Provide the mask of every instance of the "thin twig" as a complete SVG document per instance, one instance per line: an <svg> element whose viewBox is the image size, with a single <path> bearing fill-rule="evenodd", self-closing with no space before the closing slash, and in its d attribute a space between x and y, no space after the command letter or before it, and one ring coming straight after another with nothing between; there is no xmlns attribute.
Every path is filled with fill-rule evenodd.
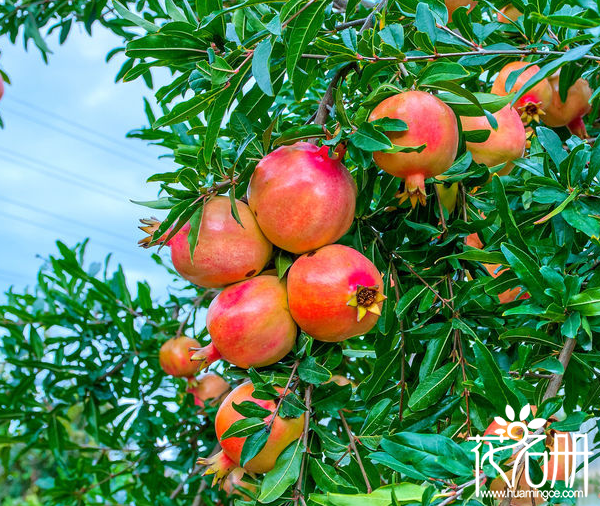
<svg viewBox="0 0 600 506"><path fill-rule="evenodd" d="M298 359L294 364L288 380L282 393L279 397L276 407L270 420L267 427L267 432L270 432L273 426L274 422L277 417L281 405L288 392L294 376L299 365Z"/></svg>
<svg viewBox="0 0 600 506"><path fill-rule="evenodd" d="M308 439L310 423L311 411L312 395L313 385L309 384L305 391L305 405L307 410L305 416L303 434L303 442L305 450L302 459L300 473L294 489L294 504L297 505L299 501L304 505L306 505L302 491L302 486L306 463L307 454L309 453L309 448Z"/></svg>
<svg viewBox="0 0 600 506"><path fill-rule="evenodd" d="M372 488L370 483L355 442L355 437L352 432L348 424L342 411L338 409L338 413L340 417L345 430L349 438L351 447L356 457L357 462L361 472L367 488L367 493L372 493Z"/></svg>

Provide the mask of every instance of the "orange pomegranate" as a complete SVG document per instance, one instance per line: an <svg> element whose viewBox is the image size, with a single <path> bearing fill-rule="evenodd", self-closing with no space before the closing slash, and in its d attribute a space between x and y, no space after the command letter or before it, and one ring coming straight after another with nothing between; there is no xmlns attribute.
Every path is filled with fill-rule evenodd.
<svg viewBox="0 0 600 506"><path fill-rule="evenodd" d="M221 358L241 368L260 367L270 365L278 361L291 351L296 339L297 328L289 312L285 281L279 281L277 276L261 275L225 288L211 303L208 310L206 321L208 331L211 337L212 343L193 354L192 360L201 361L201 367L206 367L215 361Z"/></svg>
<svg viewBox="0 0 600 506"><path fill-rule="evenodd" d="M334 244L304 255L297 259L291 267L288 274L288 296L291 315L302 330L317 340L335 342L366 333L375 325L381 312L381 306L384 299L382 278L375 265L362 254L350 247Z"/></svg>
<svg viewBox="0 0 600 506"><path fill-rule="evenodd" d="M190 225L186 224L167 244L170 248L174 267L181 276L198 286L212 288L222 287L258 275L271 257L272 245L264 236L248 206L240 201L235 201L242 225L233 218L229 197L215 196L205 203L197 242L192 260L188 240ZM149 246L151 237L161 223L156 220L142 220L145 226L139 228L151 235L139 242L143 246Z"/></svg>
<svg viewBox="0 0 600 506"><path fill-rule="evenodd" d="M452 23L452 18L453 14L459 7L466 6L470 6L468 10L469 13L474 9L478 2L475 0L445 0L445 4L448 11L448 21Z"/></svg>
<svg viewBox="0 0 600 506"><path fill-rule="evenodd" d="M407 91L388 98L375 107L370 116L370 122L385 117L403 120L408 126L408 130L400 132L388 132L387 134L393 144L400 146L416 147L426 145L422 151L389 153L376 151L373 156L376 163L383 171L405 180L405 191L399 195L401 202L409 198L414 208L417 202L424 204L426 198L425 179L438 176L450 168L455 159L458 147L459 136L456 116L450 107L433 95L422 91Z"/></svg>
<svg viewBox="0 0 600 506"><path fill-rule="evenodd" d="M336 241L346 233L353 221L357 191L356 185L352 177L340 160L329 157L327 146L318 147L306 142L299 142L289 146L283 146L264 157L258 164L251 178L248 190L248 199L249 205L261 229L273 244L287 251L299 254L318 248Z"/></svg>
<svg viewBox="0 0 600 506"><path fill-rule="evenodd" d="M184 336L168 339L161 347L159 353L159 361L162 368L167 374L177 377L185 377L189 378L194 376L199 369L198 363L192 361L191 358L194 352L189 349L200 346L197 340Z"/></svg>
<svg viewBox="0 0 600 506"><path fill-rule="evenodd" d="M234 389L225 399L218 410L215 420L215 431L222 448L222 452L213 457L201 460L201 463L209 465L208 473L214 473L217 479L223 477L240 465L241 453L246 437L232 437L224 439L223 435L234 423L244 417L234 409L233 404L240 404L245 401L253 402L273 413L264 418L264 423L271 427L266 445L257 455L243 466L246 471L254 473L265 473L273 469L277 458L288 445L301 437L304 429L304 414L298 418L282 418L278 414L272 422L273 414L276 409L276 401L257 399L253 397L254 387L252 383L246 382ZM284 389L276 387L277 391L282 394Z"/></svg>
<svg viewBox="0 0 600 506"><path fill-rule="evenodd" d="M543 79L516 101L514 106L519 112L524 123L528 123L534 120L539 123L541 117L550 105L552 100L552 87L548 79ZM492 86L491 92L501 96L505 96L509 93L519 91L540 69L540 67L523 61L516 61L507 64L500 71ZM519 71L525 67L528 67L521 72L510 90L506 91L506 82L512 72Z"/></svg>
<svg viewBox="0 0 600 506"><path fill-rule="evenodd" d="M569 88L565 102L561 101L559 90L559 82L560 74L557 73L549 78L553 90L551 103L547 110L543 119L545 124L552 127L558 127L567 126L572 133L582 138L588 137L583 118L591 109L590 99L592 95L592 91L587 81L581 77Z"/></svg>
<svg viewBox="0 0 600 506"><path fill-rule="evenodd" d="M471 153L475 162L492 167L501 166L496 172L500 175L507 175L514 166L513 161L524 154L527 142L525 129L517 111L509 105L492 114L498 123L497 129L493 129L486 116L474 117L461 117L461 121L464 131L485 130L491 131L488 139L483 142L466 142L466 147Z"/></svg>
<svg viewBox="0 0 600 506"><path fill-rule="evenodd" d="M188 387L186 391L194 396L194 403L202 409L203 409L207 403L210 405L215 405L230 389L229 384L219 375L212 373L207 373L199 378L193 379L189 379L188 383Z"/></svg>
<svg viewBox="0 0 600 506"><path fill-rule="evenodd" d="M499 22L507 24L517 21L519 17L524 14L511 4L508 4L501 9L499 13L497 13L497 18Z"/></svg>

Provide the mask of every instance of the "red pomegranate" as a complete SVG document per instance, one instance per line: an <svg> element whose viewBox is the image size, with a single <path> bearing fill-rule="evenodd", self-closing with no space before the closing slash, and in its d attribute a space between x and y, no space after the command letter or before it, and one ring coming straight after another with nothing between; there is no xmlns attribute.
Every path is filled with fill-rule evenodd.
<svg viewBox="0 0 600 506"><path fill-rule="evenodd" d="M208 373L196 379L189 378L188 387L186 391L194 396L194 403L203 410L207 402L210 405L215 405L230 389L229 384L219 375L212 373Z"/></svg>
<svg viewBox="0 0 600 506"><path fill-rule="evenodd" d="M329 157L327 145L320 148L309 143L299 142L289 146L282 146L266 156L259 162L251 178L248 190L248 203L261 229L272 243L287 251L300 254L337 241L351 226L354 216L357 189L352 177L340 160Z"/></svg>
<svg viewBox="0 0 600 506"><path fill-rule="evenodd" d="M445 0L445 4L448 11L448 18L449 22L452 22L452 18L453 14L459 7L466 6L470 6L468 10L469 13L474 9L478 2L475 0Z"/></svg>
<svg viewBox="0 0 600 506"><path fill-rule="evenodd" d="M517 21L519 17L524 14L511 4L507 4L509 5L504 6L496 16L499 22L507 24Z"/></svg>
<svg viewBox="0 0 600 506"><path fill-rule="evenodd" d="M459 135L456 117L451 108L435 96L422 91L407 91L388 98L375 107L370 116L370 122L385 117L403 120L408 126L408 130L401 132L388 132L388 136L394 145L413 147L427 145L421 152L399 152L395 153L375 152L373 156L376 163L383 171L405 180L405 192L399 195L401 202L409 198L414 208L417 202L425 204L426 195L425 188L425 179L439 175L446 171L453 163L457 152Z"/></svg>
<svg viewBox="0 0 600 506"><path fill-rule="evenodd" d="M518 91L526 84L528 80L540 71L540 67L523 61L516 61L506 64L500 71L492 86L491 92L501 96L505 96L509 93ZM524 123L529 123L533 120L540 122L540 116L544 114L552 100L552 87L547 79L543 79L516 101L514 106L519 112ZM529 67L520 73L516 81L509 91L506 90L506 82L511 73L519 70L527 66Z"/></svg>
<svg viewBox="0 0 600 506"><path fill-rule="evenodd" d="M240 404L245 401L253 402L274 413L276 408L276 401L257 399L253 397L254 387L251 382L246 382L234 389L225 399L218 410L215 420L215 431L222 448L222 452L208 459L202 459L201 463L209 466L207 474L214 473L218 479L230 473L235 467L239 467L242 449L247 437L234 437L223 439L223 434L237 421L245 418L233 408L233 404ZM288 445L301 437L304 427L304 413L301 417L285 419L277 415L272 424L266 445L255 457L245 464L244 469L249 472L256 473L265 473L273 469L277 458ZM273 415L269 415L263 419L268 426ZM284 389L276 387L277 391L282 394Z"/></svg>
<svg viewBox="0 0 600 506"><path fill-rule="evenodd" d="M592 91L587 81L582 78L578 79L569 89L567 93L566 101L562 102L559 92L559 81L560 75L557 73L549 78L553 90L552 97L552 102L545 112L544 123L551 127L558 127L567 126L572 133L582 138L588 137L583 118L591 109L590 99L592 95Z"/></svg>
<svg viewBox="0 0 600 506"><path fill-rule="evenodd" d="M471 153L475 162L486 165L491 168L502 165L496 172L500 175L507 175L514 166L513 161L524 154L527 140L524 126L517 111L508 105L493 114L498 124L497 129L493 129L486 116L476 117L461 117L461 121L464 131L485 130L491 131L488 139L483 142L467 142L466 147Z"/></svg>
<svg viewBox="0 0 600 506"><path fill-rule="evenodd" d="M350 247L334 244L304 255L297 259L291 267L288 274L288 297L291 314L302 330L317 340L333 342L341 341L351 337L365 334L374 326L381 312L381 306L384 299L382 278L376 267L363 255Z"/></svg>
<svg viewBox="0 0 600 506"><path fill-rule="evenodd" d="M192 358L202 362L202 367L206 367L216 360L221 358L241 368L260 367L270 365L278 361L291 351L296 339L297 327L289 312L285 282L279 280L277 276L263 275L226 287L212 302L208 310L206 322L212 342L206 347L195 353Z"/></svg>
<svg viewBox="0 0 600 506"><path fill-rule="evenodd" d="M199 371L199 364L190 360L194 352L189 349L200 346L197 340L184 336L168 339L161 347L159 353L159 361L162 368L167 374L177 377L185 377L189 378L194 376Z"/></svg>
<svg viewBox="0 0 600 506"><path fill-rule="evenodd" d="M187 224L167 243L171 250L171 256L175 269L187 280L201 287L213 288L222 287L257 275L271 258L272 246L262 233L252 213L246 204L236 200L236 205L242 224L238 223L232 215L229 198L224 196L215 196L205 204L193 260L190 256L188 238L191 225ZM147 246L160 223L155 220L142 220L145 226L139 228L151 235L139 242L143 246Z"/></svg>

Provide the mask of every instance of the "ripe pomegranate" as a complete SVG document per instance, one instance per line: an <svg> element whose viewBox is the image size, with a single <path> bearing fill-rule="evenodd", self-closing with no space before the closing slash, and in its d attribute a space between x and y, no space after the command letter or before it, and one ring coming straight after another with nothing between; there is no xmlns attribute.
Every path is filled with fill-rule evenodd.
<svg viewBox="0 0 600 506"><path fill-rule="evenodd" d="M445 0L445 4L448 11L448 21L452 23L452 17L454 12L460 7L465 6L470 6L467 13L469 13L474 9L478 2L475 0Z"/></svg>
<svg viewBox="0 0 600 506"><path fill-rule="evenodd" d="M189 378L194 376L198 372L199 368L197 363L190 360L194 352L189 349L200 346L197 340L184 336L168 339L161 347L159 353L159 361L162 368L167 374L177 377L185 377Z"/></svg>
<svg viewBox="0 0 600 506"><path fill-rule="evenodd" d="M288 296L291 315L303 331L319 341L335 342L366 333L374 326L381 312L381 304L384 299L382 278L376 267L363 255L350 247L334 244L304 255L297 259L291 267L288 274Z"/></svg>
<svg viewBox="0 0 600 506"><path fill-rule="evenodd" d="M207 474L216 474L217 479L223 477L240 465L241 453L246 437L235 437L222 439L223 434L237 421L244 417L234 409L233 404L239 404L245 401L253 402L274 413L276 409L276 401L255 399L252 395L254 391L253 383L247 382L234 389L225 399L218 410L215 420L215 431L223 451L213 457L199 460L201 464L210 465ZM265 473L273 469L277 458L288 445L301 437L304 427L304 413L301 417L287 419L277 416L273 422L266 445L255 457L245 464L244 469L249 472L256 473ZM269 415L263 419L269 426L273 415ZM284 389L276 387L277 391L282 394Z"/></svg>
<svg viewBox="0 0 600 506"><path fill-rule="evenodd" d="M401 146L427 146L420 152L404 152L393 153L375 152L373 156L376 163L381 169L405 181L405 192L398 195L402 202L409 198L413 207L419 202L424 205L426 196L424 179L442 174L452 165L456 156L459 139L457 121L452 109L435 96L422 91L407 91L388 98L377 105L370 115L370 121L386 117L403 120L408 126L408 131L387 133L393 144Z"/></svg>
<svg viewBox="0 0 600 506"><path fill-rule="evenodd" d="M497 15L497 20L502 23L508 24L512 22L516 22L519 17L524 14L511 4L507 4L509 5L504 6Z"/></svg>
<svg viewBox="0 0 600 506"><path fill-rule="evenodd" d="M529 123L533 120L540 122L540 116L544 114L552 100L552 87L547 79L543 79L516 101L514 106L519 112L524 123ZM500 71L492 86L491 92L501 96L505 96L511 92L515 92L522 88L526 82L540 70L540 67L523 61L516 61L506 64ZM506 81L512 72L517 71L528 65L526 70L520 73L512 88L507 93L506 86Z"/></svg>
<svg viewBox="0 0 600 506"><path fill-rule="evenodd" d="M509 289L497 295L501 304L515 301L517 298L522 299L527 299L531 296L527 293L523 293L523 290L520 287ZM509 269L507 268L502 268L501 264L488 264L484 263L483 266L493 278L496 278ZM465 244L478 249L483 249L484 246L476 233L472 233L466 237Z"/></svg>
<svg viewBox="0 0 600 506"><path fill-rule="evenodd" d="M559 92L559 80L560 74L557 73L549 78L553 91L551 104L547 109L544 118L544 123L549 126L556 127L567 126L572 133L582 138L588 138L586 127L582 119L591 109L590 99L592 95L592 91L587 81L581 77L568 89L566 101L562 102Z"/></svg>
<svg viewBox="0 0 600 506"><path fill-rule="evenodd" d="M187 280L199 286L210 288L222 287L257 275L271 258L272 246L262 233L252 213L246 204L240 201L235 201L242 225L238 223L232 215L229 198L224 196L215 196L206 202L204 209L193 258L190 257L188 238L191 225L187 224L166 244L171 248L171 256L175 269ZM150 235L141 241L139 245L146 246L150 243L152 235L161 223L153 219L141 221L147 226L139 227Z"/></svg>
<svg viewBox="0 0 600 506"><path fill-rule="evenodd" d="M201 361L202 368L221 358L239 367L246 368L268 366L278 361L291 351L296 339L297 327L289 312L285 282L279 280L277 276L263 275L226 287L212 302L209 307L206 320L207 326L212 342L194 354L191 359Z"/></svg>
<svg viewBox="0 0 600 506"><path fill-rule="evenodd" d="M258 487L254 484L249 483L243 480L245 472L243 468L236 468L229 474L223 483L223 489L229 497L236 495L241 496L243 501L251 501L252 499L244 490L245 490L252 494L257 495L258 491Z"/></svg>
<svg viewBox="0 0 600 506"><path fill-rule="evenodd" d="M489 130L490 134L487 140L483 142L466 142L466 147L471 153L475 162L486 165L491 168L503 164L497 172L500 176L508 174L514 166L512 161L524 155L527 140L524 126L517 111L508 104L494 114L498 124L498 128L494 130L485 116L477 117L461 117L461 121L464 131L483 130Z"/></svg>
<svg viewBox="0 0 600 506"><path fill-rule="evenodd" d="M219 375L212 373L208 373L196 379L189 378L188 387L186 391L194 396L194 403L202 409L204 409L206 404L215 405L230 389L229 384Z"/></svg>
<svg viewBox="0 0 600 506"><path fill-rule="evenodd" d="M348 171L341 162L328 156L328 147L324 146L320 148L305 142L299 142L289 146L282 146L266 156L259 162L251 178L248 190L248 203L262 230L272 243L285 250L298 254L313 250L336 241L348 230L353 221L357 191L356 184Z"/></svg>

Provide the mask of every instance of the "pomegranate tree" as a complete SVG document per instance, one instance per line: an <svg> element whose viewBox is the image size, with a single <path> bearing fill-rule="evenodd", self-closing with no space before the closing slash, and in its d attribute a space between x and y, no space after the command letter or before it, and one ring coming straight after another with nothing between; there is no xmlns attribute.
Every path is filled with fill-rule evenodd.
<svg viewBox="0 0 600 506"><path fill-rule="evenodd" d="M304 414L297 418L283 418L277 414L273 420L277 405L275 400L262 400L253 397L254 387L251 382L246 382L234 389L223 401L217 413L215 420L215 431L222 449L220 453L201 462L209 466L207 474L211 473L215 474L217 479L224 477L240 465L242 449L247 437L236 437L222 438L226 431L236 422L244 418L239 412L234 409L234 404L238 405L244 402L252 402L272 413L262 419L269 431L268 439L262 450L253 458L242 467L247 471L254 473L265 473L273 469L277 458L288 445L301 437L304 429ZM277 391L282 394L284 389L276 387Z"/></svg>
<svg viewBox="0 0 600 506"><path fill-rule="evenodd" d="M582 119L591 109L590 99L592 95L592 91L586 79L580 78L572 85L568 89L566 100L563 102L560 96L559 87L560 73L557 73L549 78L552 88L552 99L551 103L547 109L544 118L544 123L549 126L554 127L558 127L567 126L572 133L582 138L588 137L586 127Z"/></svg>
<svg viewBox="0 0 600 506"><path fill-rule="evenodd" d="M515 102L514 106L519 112L524 123L529 123L534 120L538 122L552 102L552 87L548 79L543 79L530 89ZM496 95L505 96L509 93L518 91L540 70L539 66L523 61L516 61L507 64L500 71L493 84L491 91ZM506 89L506 84L509 77L514 72L520 72L516 80L509 90Z"/></svg>
<svg viewBox="0 0 600 506"><path fill-rule="evenodd" d="M248 203L262 230L271 242L284 250L299 254L310 251L338 240L349 228L353 221L357 190L353 179L348 171L338 158L331 158L328 154L328 146L320 147L304 142L299 142L293 145L280 147L263 158L258 164L250 180L248 191Z"/></svg>
<svg viewBox="0 0 600 506"><path fill-rule="evenodd" d="M221 358L241 368L261 367L273 364L289 353L295 343L297 327L289 312L285 282L272 275L262 275L225 288L211 303L208 309L206 323L212 342L207 346L197 351L193 356L193 360L201 362L201 369Z"/></svg>
<svg viewBox="0 0 600 506"><path fill-rule="evenodd" d="M159 361L162 368L167 374L177 377L184 377L191 378L198 372L199 368L198 363L191 360L193 353L190 349L200 346L197 340L184 336L173 338L166 341L161 347L159 353Z"/></svg>
<svg viewBox="0 0 600 506"><path fill-rule="evenodd" d="M350 247L334 244L304 255L297 259L291 267L288 276L288 295L291 314L302 330L317 340L336 342L366 333L376 324L384 298L382 277L376 267L363 255Z"/></svg>
<svg viewBox="0 0 600 506"><path fill-rule="evenodd" d="M171 257L174 267L181 276L198 286L212 288L222 287L254 276L260 273L271 257L272 246L261 231L252 213L246 204L237 200L236 205L241 224L233 217L229 197L215 196L205 203L193 257L190 256L190 248L188 240L190 225L186 224L167 243L171 250ZM161 223L155 220L142 220L145 226L140 228L151 235L139 242L145 246L151 243L152 235Z"/></svg>
<svg viewBox="0 0 600 506"><path fill-rule="evenodd" d="M514 166L512 162L524 154L527 140L524 126L517 111L511 105L507 105L492 115L497 120L497 129L492 128L487 117L469 117L465 116L461 117L463 131L486 130L491 133L485 142L467 142L466 146L471 153L475 162L497 168L496 172L500 175L507 175Z"/></svg>
<svg viewBox="0 0 600 506"><path fill-rule="evenodd" d="M404 121L408 125L408 130L399 132L388 132L388 136L394 145L412 147L422 147L422 151L388 153L384 152L375 152L373 156L376 163L383 171L405 180L405 191L399 195L401 202L409 198L413 207L419 202L424 205L426 197L425 179L437 176L446 171L453 163L457 153L459 136L456 116L450 107L432 94L421 91L407 91L388 98L377 105L370 115L370 122L387 117Z"/></svg>

